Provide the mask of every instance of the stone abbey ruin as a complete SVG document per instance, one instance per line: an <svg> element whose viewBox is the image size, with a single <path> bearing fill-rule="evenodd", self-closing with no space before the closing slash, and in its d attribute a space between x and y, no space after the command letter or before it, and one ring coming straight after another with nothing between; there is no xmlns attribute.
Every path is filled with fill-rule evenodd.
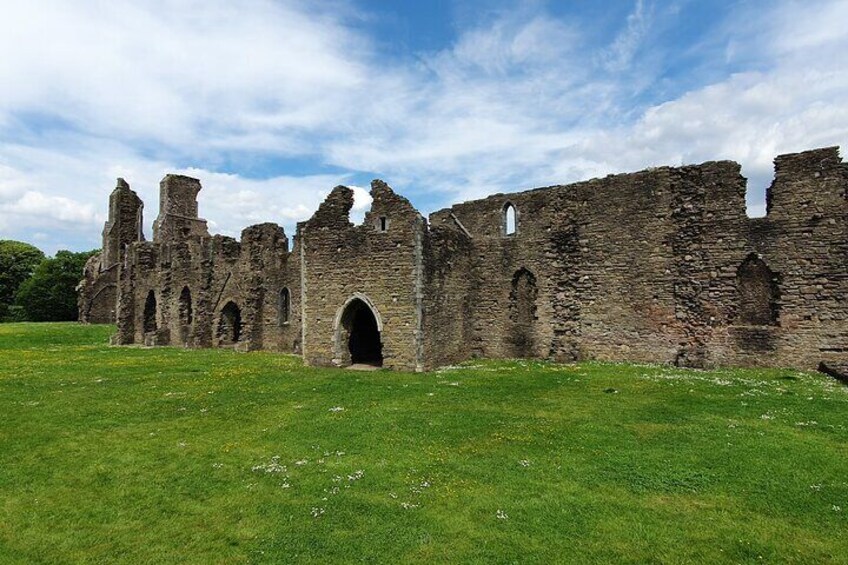
<svg viewBox="0 0 848 565"><path fill-rule="evenodd" d="M142 202L122 178L111 195L101 254L89 261L79 290L82 321L117 323L114 343L273 350L300 353L308 365L341 366L357 363L420 371L472 358L541 358L565 361L590 359L666 363L692 367L727 366L782 366L813 370L823 364L840 372L848 365L848 168L834 147L777 157L764 218L746 217L746 181L738 164L728 161L652 169L567 185L494 195L438 211L426 218L381 180L371 183L372 206L361 226L348 221L354 193L348 187L336 186L309 220L299 223L291 245L281 226L271 223L249 226L239 240L209 233L198 213L199 180L169 174L161 181L160 208L151 243L142 237Z"/></svg>

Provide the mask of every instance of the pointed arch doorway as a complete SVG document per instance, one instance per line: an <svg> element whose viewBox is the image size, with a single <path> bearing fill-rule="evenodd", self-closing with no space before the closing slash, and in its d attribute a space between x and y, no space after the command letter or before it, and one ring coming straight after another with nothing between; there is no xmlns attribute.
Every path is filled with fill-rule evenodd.
<svg viewBox="0 0 848 565"><path fill-rule="evenodd" d="M341 366L356 365L382 366L383 362L382 339L382 322L378 312L371 301L365 296L357 293L346 301L337 314L335 322L335 351L336 363Z"/></svg>

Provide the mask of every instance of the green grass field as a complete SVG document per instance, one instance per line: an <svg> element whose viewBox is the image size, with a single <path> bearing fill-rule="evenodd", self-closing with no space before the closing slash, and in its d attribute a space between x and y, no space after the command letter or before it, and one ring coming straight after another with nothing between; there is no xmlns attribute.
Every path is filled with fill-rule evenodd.
<svg viewBox="0 0 848 565"><path fill-rule="evenodd" d="M427 374L308 369L294 356L214 350L119 348L106 345L112 327L65 324L0 324L0 563L115 562L132 563L369 562L584 563L848 563L848 388L823 375L786 370L693 371L670 367L593 363L558 365L539 362L476 362Z"/></svg>

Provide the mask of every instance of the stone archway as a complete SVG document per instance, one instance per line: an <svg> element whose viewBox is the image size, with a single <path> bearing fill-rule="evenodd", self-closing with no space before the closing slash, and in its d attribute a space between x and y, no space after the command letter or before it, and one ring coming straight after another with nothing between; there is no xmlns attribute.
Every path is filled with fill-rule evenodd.
<svg viewBox="0 0 848 565"><path fill-rule="evenodd" d="M217 329L217 336L219 346L231 346L236 344L240 341L242 332L242 325L241 312L238 306L233 301L229 301L221 310Z"/></svg>
<svg viewBox="0 0 848 565"><path fill-rule="evenodd" d="M382 321L376 309L368 298L357 293L352 297L340 308L334 325L336 364L343 366L354 364L360 364L376 366L383 366L382 328Z"/></svg>

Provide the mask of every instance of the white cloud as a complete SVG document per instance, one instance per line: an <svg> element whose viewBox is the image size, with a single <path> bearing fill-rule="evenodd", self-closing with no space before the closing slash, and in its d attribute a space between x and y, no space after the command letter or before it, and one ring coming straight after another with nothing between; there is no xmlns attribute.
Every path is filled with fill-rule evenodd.
<svg viewBox="0 0 848 565"><path fill-rule="evenodd" d="M200 179L203 187L199 197L200 216L210 219L210 228L237 238L246 225L269 221L283 225L288 235L293 235L295 222L307 219L332 187L347 180L347 175L277 176L260 180L195 168L178 168L164 161L145 159L119 144L105 144L96 152L89 152L91 141L80 137L73 150L64 146L61 151L0 144L0 161L15 162L19 168L5 167L0 170L0 238L32 239L33 232L47 232L56 236L42 239L41 247L51 252L64 247L83 249L98 247L100 243L100 230L106 218L108 198L117 177L124 177L145 203L145 233L148 238L152 235L151 225L158 212L158 189L161 178L168 173L186 174Z"/></svg>
<svg viewBox="0 0 848 565"><path fill-rule="evenodd" d="M95 213L93 206L81 203L65 197L47 195L37 191L27 191L18 199L10 203L2 205L2 210L7 213L32 216L42 219L50 219L62 222L87 223L92 223L103 218Z"/></svg>
<svg viewBox="0 0 848 565"><path fill-rule="evenodd" d="M627 18L627 24L624 30L617 36L608 49L601 53L603 67L607 70L613 72L620 72L625 70L629 67L641 44L649 26L649 18L643 0L637 0L633 11Z"/></svg>
<svg viewBox="0 0 848 565"><path fill-rule="evenodd" d="M751 178L749 212L755 216L763 209L763 191L771 179L773 158L782 153L845 142L848 137L848 115L842 101L848 99L848 68L839 62L848 47L847 6L844 2L821 2L816 11L795 2L756 6L758 19L735 11L714 30L720 45L703 44L705 58L733 47L740 64L748 62L757 70L737 73L634 113L634 95L646 85L633 86L634 81L658 82L664 58L675 58L677 46L662 47L655 36L650 43L651 53L642 54L653 21L650 10L639 1L611 45L592 46L587 37L561 21L549 25L558 32L530 34L544 18L499 21L484 29L471 29L453 47L430 58L428 72L416 78L425 94L393 129L370 131L365 139L340 138L328 146L332 161L351 168L363 166L406 178L414 185L448 191L453 199L475 198L489 193L579 180L609 173L630 171L658 165L678 165L718 159L738 160ZM547 49L531 49L516 56L515 44L528 35L545 38ZM556 33L568 36L568 41L557 42ZM801 36L789 41L797 28Z"/></svg>
<svg viewBox="0 0 848 565"><path fill-rule="evenodd" d="M362 60L368 53L368 44L335 19L291 2L256 0L245 2L176 2L157 0L142 3L120 0L104 3L13 0L4 4L4 16L0 21L0 51L14 56L0 58L0 83L15 86L0 90L0 116L7 121L22 116L44 116L72 124L79 129L115 138L151 140L166 146L169 151L195 154L221 137L228 139L227 147L298 150L291 131L326 126L345 105L345 91L359 87L368 79Z"/></svg>
<svg viewBox="0 0 848 565"><path fill-rule="evenodd" d="M291 236L295 222L307 218L333 185L360 180L356 172L375 171L401 192L432 207L486 194L578 180L609 173L727 158L741 161L752 182L751 213L762 207L762 191L771 178L771 161L778 153L842 143L848 139L848 69L843 61L848 47L848 5L844 1L796 2L741 4L685 55L694 61L684 93L652 98L646 93L676 79L662 74L684 45L662 46L661 30L673 27L674 10L639 0L611 38L600 44L588 22L555 18L540 8L503 11L499 17L460 31L453 44L438 52L385 59L368 36L349 21L358 16L348 4L334 2L321 9L291 1L254 0L248 3L151 1L139 4L124 0L105 3L9 0L0 23L0 51L15 55L0 58L0 221L0 237L48 234L46 246L95 247L115 176L124 176L145 200L148 230L156 211L158 182L166 172L180 172L201 178L200 211L214 229L236 237L244 226L261 221L279 221ZM337 173L267 173L264 178L248 178L253 160L296 159ZM367 191L355 186L354 218L367 208ZM699 65L709 69L709 85L703 82Z"/></svg>

